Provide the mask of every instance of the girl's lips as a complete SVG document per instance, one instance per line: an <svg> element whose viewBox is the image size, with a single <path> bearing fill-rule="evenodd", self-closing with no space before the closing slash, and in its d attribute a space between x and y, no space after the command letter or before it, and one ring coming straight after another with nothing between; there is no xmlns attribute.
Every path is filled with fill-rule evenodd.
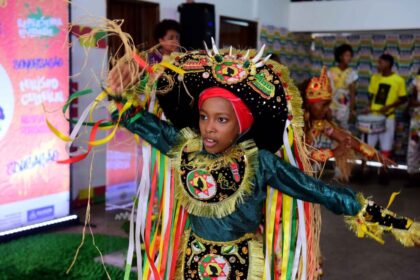
<svg viewBox="0 0 420 280"><path fill-rule="evenodd" d="M204 138L204 143L205 147L210 148L214 147L217 143L215 140L208 138Z"/></svg>

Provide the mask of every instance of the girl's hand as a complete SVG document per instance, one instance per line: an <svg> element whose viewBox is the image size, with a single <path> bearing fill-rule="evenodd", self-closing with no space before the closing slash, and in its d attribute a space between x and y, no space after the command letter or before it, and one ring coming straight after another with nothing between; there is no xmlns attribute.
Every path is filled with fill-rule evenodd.
<svg viewBox="0 0 420 280"><path fill-rule="evenodd" d="M389 168L391 166L396 166L397 164L397 163L387 157L382 155L383 154L378 154L378 158L379 162L383 164L383 166L385 169L385 170Z"/></svg>
<svg viewBox="0 0 420 280"><path fill-rule="evenodd" d="M107 81L108 85L112 90L115 95L121 95L124 90L129 86L139 81L137 75L132 75L137 71L134 71L135 67L138 67L133 60L128 61L124 61L120 60L110 71L108 75L108 79Z"/></svg>

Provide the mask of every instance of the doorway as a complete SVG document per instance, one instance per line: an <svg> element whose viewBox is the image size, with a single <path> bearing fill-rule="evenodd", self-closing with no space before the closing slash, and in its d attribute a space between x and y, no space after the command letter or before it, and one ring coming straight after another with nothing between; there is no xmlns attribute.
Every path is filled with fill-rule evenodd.
<svg viewBox="0 0 420 280"><path fill-rule="evenodd" d="M159 4L144 1L126 0L107 0L107 18L112 19L123 19L124 21L122 28L123 31L129 33L132 37L135 45L140 49L144 50L149 48L156 44L153 34L155 26L159 21ZM121 43L119 40L115 40L115 38L110 38L109 45L109 53L114 54Z"/></svg>
<svg viewBox="0 0 420 280"><path fill-rule="evenodd" d="M248 48L257 48L257 34L258 22L241 19L223 16L220 16L220 47L228 47L232 46L235 48L239 48L243 49Z"/></svg>

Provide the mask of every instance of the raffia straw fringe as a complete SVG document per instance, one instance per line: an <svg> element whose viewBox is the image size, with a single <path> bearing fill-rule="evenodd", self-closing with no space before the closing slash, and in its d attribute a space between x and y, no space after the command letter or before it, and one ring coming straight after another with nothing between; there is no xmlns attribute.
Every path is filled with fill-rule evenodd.
<svg viewBox="0 0 420 280"><path fill-rule="evenodd" d="M263 249L263 245L262 240L257 239L249 241L249 266L247 279L250 280L259 280L263 279L263 276L265 264ZM255 238L259 238L258 236Z"/></svg>
<svg viewBox="0 0 420 280"><path fill-rule="evenodd" d="M245 141L239 144L237 148L222 156L214 159L207 155L199 155L193 160L196 168L203 168L210 167L210 169L219 168L235 160L239 154L244 154L246 165L244 177L239 188L234 194L220 202L216 203L208 203L199 201L191 197L181 182L181 174L179 173L182 153L186 148L190 152L200 151L202 145L201 138L190 129L186 128L181 131L181 138L180 145L177 145L171 150L170 155L173 160L173 166L177 173L176 178L176 197L179 201L186 209L190 213L197 216L206 217L214 217L221 218L234 212L237 205L243 203L246 196L251 194L253 186L252 180L258 167L258 150L253 141Z"/></svg>
<svg viewBox="0 0 420 280"><path fill-rule="evenodd" d="M184 233L181 238L176 265L176 267L174 279L177 280L183 280L184 264L185 255L189 237L191 232L191 229L187 229Z"/></svg>
<svg viewBox="0 0 420 280"><path fill-rule="evenodd" d="M352 149L348 149L340 156L336 156L336 165L340 172L339 176L337 178L339 181L348 182L354 165L354 161L357 157Z"/></svg>

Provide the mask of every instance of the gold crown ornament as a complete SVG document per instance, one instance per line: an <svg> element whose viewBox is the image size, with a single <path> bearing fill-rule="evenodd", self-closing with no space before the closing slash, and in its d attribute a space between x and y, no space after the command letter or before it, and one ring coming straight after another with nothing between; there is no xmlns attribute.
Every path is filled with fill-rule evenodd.
<svg viewBox="0 0 420 280"><path fill-rule="evenodd" d="M306 89L306 99L308 103L316 103L322 101L328 101L332 99L332 89L330 85L329 77L327 75L327 71L325 66L322 67L322 68L320 77L313 77L310 81Z"/></svg>

